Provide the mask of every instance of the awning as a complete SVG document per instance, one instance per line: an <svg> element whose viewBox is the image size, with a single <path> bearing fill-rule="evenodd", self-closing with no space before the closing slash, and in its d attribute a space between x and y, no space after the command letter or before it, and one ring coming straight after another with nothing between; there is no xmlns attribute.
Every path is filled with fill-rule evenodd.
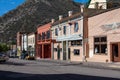
<svg viewBox="0 0 120 80"><path fill-rule="evenodd" d="M56 41L65 41L78 40L82 40L82 38L81 34L76 34L72 35L62 36L58 36L56 39Z"/></svg>

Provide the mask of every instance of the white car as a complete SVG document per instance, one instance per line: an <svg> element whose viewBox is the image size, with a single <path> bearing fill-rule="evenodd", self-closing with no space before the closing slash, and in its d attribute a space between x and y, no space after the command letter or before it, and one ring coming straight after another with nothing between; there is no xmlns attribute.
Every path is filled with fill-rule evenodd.
<svg viewBox="0 0 120 80"><path fill-rule="evenodd" d="M5 62L10 59L9 58L9 57L3 53L0 52L0 62Z"/></svg>

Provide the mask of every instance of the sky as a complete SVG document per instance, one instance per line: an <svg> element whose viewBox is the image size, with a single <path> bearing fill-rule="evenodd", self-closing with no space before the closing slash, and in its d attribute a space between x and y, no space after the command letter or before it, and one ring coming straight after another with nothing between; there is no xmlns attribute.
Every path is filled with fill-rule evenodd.
<svg viewBox="0 0 120 80"><path fill-rule="evenodd" d="M4 15L5 13L9 12L9 11L14 9L26 1L24 0L0 0L0 16ZM89 0L75 0L73 1L84 3L88 1Z"/></svg>

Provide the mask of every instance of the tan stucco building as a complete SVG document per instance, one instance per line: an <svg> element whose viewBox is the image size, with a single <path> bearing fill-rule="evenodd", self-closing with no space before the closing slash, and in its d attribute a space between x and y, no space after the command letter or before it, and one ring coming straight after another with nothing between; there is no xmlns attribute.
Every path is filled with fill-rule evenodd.
<svg viewBox="0 0 120 80"><path fill-rule="evenodd" d="M89 58L87 58L88 61L101 62L107 62L116 61L120 61L120 16L119 18L120 14L120 8L118 8L108 11L105 12L98 15L93 16L88 18L88 30L89 38L88 36L89 42Z"/></svg>

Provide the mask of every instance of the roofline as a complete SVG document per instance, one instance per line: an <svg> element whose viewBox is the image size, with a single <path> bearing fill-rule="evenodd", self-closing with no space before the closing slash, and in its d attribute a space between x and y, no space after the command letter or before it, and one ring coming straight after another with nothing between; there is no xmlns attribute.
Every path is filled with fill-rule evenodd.
<svg viewBox="0 0 120 80"><path fill-rule="evenodd" d="M66 17L61 20L58 20L53 23L52 26L62 23L66 22L67 20L71 20L78 16L82 15L82 13L81 12L77 12L79 13L74 14L71 16Z"/></svg>
<svg viewBox="0 0 120 80"><path fill-rule="evenodd" d="M91 0L89 0L86 4L86 8L88 8L90 4Z"/></svg>

